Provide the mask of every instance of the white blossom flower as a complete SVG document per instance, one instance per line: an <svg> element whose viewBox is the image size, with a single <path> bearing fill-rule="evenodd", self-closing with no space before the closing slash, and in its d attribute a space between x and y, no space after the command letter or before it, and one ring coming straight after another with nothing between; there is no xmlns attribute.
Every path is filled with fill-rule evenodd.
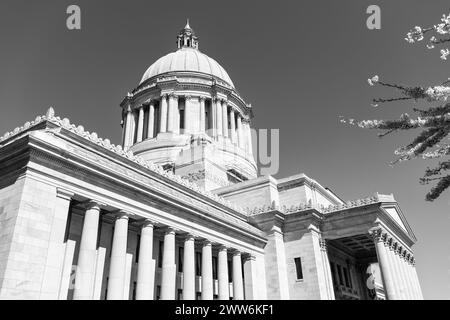
<svg viewBox="0 0 450 320"><path fill-rule="evenodd" d="M378 84L379 79L378 75L373 76L372 78L368 79L368 82L370 86L374 86L377 82Z"/></svg>
<svg viewBox="0 0 450 320"><path fill-rule="evenodd" d="M447 47L446 49L442 49L440 50L441 56L440 58L443 60L447 60L447 56L449 56L450 55L450 51Z"/></svg>
<svg viewBox="0 0 450 320"><path fill-rule="evenodd" d="M446 86L433 86L435 87L430 87L426 90L426 94L431 98L429 99L436 100L447 101L450 95L450 87Z"/></svg>
<svg viewBox="0 0 450 320"><path fill-rule="evenodd" d="M413 43L417 41L417 42L423 40L424 37L423 34L422 28L419 26L415 26L415 28L408 33L407 34L407 38L405 38L406 41L410 43Z"/></svg>

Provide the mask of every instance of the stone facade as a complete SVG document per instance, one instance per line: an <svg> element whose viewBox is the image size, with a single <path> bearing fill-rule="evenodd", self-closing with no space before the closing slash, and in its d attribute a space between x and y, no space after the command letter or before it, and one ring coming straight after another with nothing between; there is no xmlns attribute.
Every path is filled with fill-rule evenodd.
<svg viewBox="0 0 450 320"><path fill-rule="evenodd" d="M360 200L345 202L330 190L303 174L281 179L257 177L250 132L251 107L240 97L226 71L216 62L197 53L199 42L188 24L177 37L178 49L187 52L183 57L198 56L198 64L184 63L182 71L164 63L176 55L169 55L148 69L138 87L122 101L123 129L122 145L113 145L110 141L56 116L53 109L0 138L0 299L31 299L186 300L323 299L422 299L412 248L416 239L393 195L376 195Z"/></svg>

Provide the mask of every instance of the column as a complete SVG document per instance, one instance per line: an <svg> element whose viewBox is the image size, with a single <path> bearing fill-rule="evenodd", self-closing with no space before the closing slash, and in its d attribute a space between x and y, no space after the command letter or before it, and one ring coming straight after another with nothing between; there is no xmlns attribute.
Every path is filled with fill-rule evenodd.
<svg viewBox="0 0 450 320"><path fill-rule="evenodd" d="M45 269L43 272L41 292L39 299L46 299L53 300L58 299L61 291L61 296L65 295L65 299L67 299L67 293L66 289L69 282L67 277L63 276L64 264L64 259L68 245L64 242L70 207L71 199L74 194L71 192L57 188L53 216L51 223L51 228L48 240L48 253L46 258ZM73 265L70 262L70 267Z"/></svg>
<svg viewBox="0 0 450 320"><path fill-rule="evenodd" d="M226 101L223 101L222 106L222 121L223 131L223 135L226 139L229 135L228 134L229 129L228 128L228 106Z"/></svg>
<svg viewBox="0 0 450 320"><path fill-rule="evenodd" d="M242 119L240 114L238 114L237 117L237 129L238 141L238 145L240 148L244 148L243 127L242 129Z"/></svg>
<svg viewBox="0 0 450 320"><path fill-rule="evenodd" d="M231 137L231 141L236 144L237 140L236 131L235 114L235 112L233 108L231 108L230 113L230 122L231 128L230 133Z"/></svg>
<svg viewBox="0 0 450 320"><path fill-rule="evenodd" d="M147 220L142 226L141 230L139 250L139 255L136 285L136 300L153 300L154 290L155 266L155 261L153 258L153 234L154 226L152 222Z"/></svg>
<svg viewBox="0 0 450 320"><path fill-rule="evenodd" d="M77 264L76 273L74 293L74 300L85 300L92 299L92 293L95 270L97 238L100 212L100 207L96 202L92 201L87 204L86 212L84 219Z"/></svg>
<svg viewBox="0 0 450 320"><path fill-rule="evenodd" d="M257 282L258 282L256 270L256 257L252 255L246 255L244 259L244 278L245 300L258 300L258 293Z"/></svg>
<svg viewBox="0 0 450 320"><path fill-rule="evenodd" d="M405 271L407 275L409 291L410 295L410 299L413 300L417 299L416 290L414 283L413 275L411 271L410 264L410 259L411 255L409 252L405 257L404 265Z"/></svg>
<svg viewBox="0 0 450 320"><path fill-rule="evenodd" d="M216 101L216 130L217 136L222 136L223 134L223 128L222 124L223 124L222 120L223 116L222 111L222 105L221 100L217 98Z"/></svg>
<svg viewBox="0 0 450 320"><path fill-rule="evenodd" d="M238 250L233 253L232 263L233 267L233 299L236 300L244 300L243 280L242 277L242 263L241 254Z"/></svg>
<svg viewBox="0 0 450 320"><path fill-rule="evenodd" d="M397 299L401 299L401 287L400 289L401 282L401 277L399 268L398 270L397 261L397 257L395 253L395 245L396 247L395 240L392 238L387 238L385 242L386 252L387 259L392 269L392 276L394 284L393 285L394 294L396 298Z"/></svg>
<svg viewBox="0 0 450 320"><path fill-rule="evenodd" d="M326 282L327 293L327 297L330 301L335 299L334 293L334 289L333 285L330 265L328 255L327 249L326 240L321 238L319 241L320 246L323 265L324 278ZM351 273L350 266L349 264L347 267L348 269L349 275L351 278ZM357 283L353 280L352 282L353 286Z"/></svg>
<svg viewBox="0 0 450 320"><path fill-rule="evenodd" d="M250 121L249 120L246 127L247 131L246 133L247 139L247 150L248 154L252 156L253 155L252 142L251 125Z"/></svg>
<svg viewBox="0 0 450 320"><path fill-rule="evenodd" d="M201 97L199 98L200 104L200 131L201 133L205 133L206 130L205 125L206 121L205 119L206 115L205 106L205 97Z"/></svg>
<svg viewBox="0 0 450 320"><path fill-rule="evenodd" d="M395 292L395 282L393 277L393 273L392 266L390 266L384 242L386 238L386 233L383 233L381 229L377 229L369 231L374 240L376 251L381 272L385 291L388 300L393 300L397 299Z"/></svg>
<svg viewBox="0 0 450 320"><path fill-rule="evenodd" d="M218 257L218 296L219 300L229 300L229 287L228 268L227 249L224 245L219 248Z"/></svg>
<svg viewBox="0 0 450 320"><path fill-rule="evenodd" d="M201 294L202 300L213 300L213 287L212 252L212 245L210 241L204 240L202 248L202 268L201 273L202 277L201 282L201 288L202 286Z"/></svg>
<svg viewBox="0 0 450 320"><path fill-rule="evenodd" d="M183 267L183 300L195 300L196 297L195 292L195 241L193 235L188 234L185 239L184 244Z"/></svg>
<svg viewBox="0 0 450 320"><path fill-rule="evenodd" d="M126 151L132 144L133 136L134 132L132 130L132 122L134 119L131 109L128 109L126 113L126 114L124 129L125 130L124 137L123 147Z"/></svg>
<svg viewBox="0 0 450 320"><path fill-rule="evenodd" d="M175 230L171 228L167 228L165 232L164 239L163 253L162 266L161 289L161 300L175 300L176 278L175 250Z"/></svg>
<svg viewBox="0 0 450 320"><path fill-rule="evenodd" d="M169 97L168 117L167 122L167 131L170 132L175 133L179 132L178 102L178 98L175 94L171 94Z"/></svg>
<svg viewBox="0 0 450 320"><path fill-rule="evenodd" d="M402 267L402 256L403 248L399 246L397 246L396 250L395 261L399 276L398 282L397 285L400 289L400 292L399 299L407 300L408 298L407 290L407 286L406 282L407 280Z"/></svg>
<svg viewBox="0 0 450 320"><path fill-rule="evenodd" d="M194 129L195 125L192 124L191 114L192 112L192 108L191 101L192 97L190 96L185 96L185 101L184 120L184 124L183 122L184 129L184 133L186 134L190 134L192 130L191 129L191 125Z"/></svg>
<svg viewBox="0 0 450 320"><path fill-rule="evenodd" d="M121 212L116 218L111 253L108 285L107 300L124 300L124 295L125 274L126 266L127 245L128 225L128 216Z"/></svg>
<svg viewBox="0 0 450 320"><path fill-rule="evenodd" d="M419 300L423 300L423 295L421 289L420 283L418 278L417 271L415 267L415 260L416 259L412 258L412 262L411 264L414 281L417 293L417 295Z"/></svg>
<svg viewBox="0 0 450 320"><path fill-rule="evenodd" d="M163 133L167 132L167 128L168 112L168 105L167 98L168 98L167 94L165 94L161 96L160 115L160 132Z"/></svg>
<svg viewBox="0 0 450 320"><path fill-rule="evenodd" d="M142 105L139 109L138 114L138 118L137 135L137 143L142 141L143 139L143 133L144 115L144 109Z"/></svg>
<svg viewBox="0 0 450 320"><path fill-rule="evenodd" d="M403 251L400 257L400 263L402 272L404 276L405 295L407 300L412 300L414 299L410 276L408 272L406 259L407 252Z"/></svg>
<svg viewBox="0 0 450 320"><path fill-rule="evenodd" d="M155 108L154 101L151 101L149 107L148 119L147 138L149 139L154 137L154 128L155 118L154 116L155 112Z"/></svg>

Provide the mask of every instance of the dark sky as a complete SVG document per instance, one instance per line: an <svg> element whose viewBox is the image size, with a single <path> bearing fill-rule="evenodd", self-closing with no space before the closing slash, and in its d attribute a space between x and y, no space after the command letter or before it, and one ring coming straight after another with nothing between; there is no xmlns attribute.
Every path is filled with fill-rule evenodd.
<svg viewBox="0 0 450 320"><path fill-rule="evenodd" d="M175 38L188 17L200 40L201 51L216 59L229 73L241 95L254 106L256 128L280 128L280 172L276 177L283 177L302 172L331 188L345 200L370 196L375 192L394 194L419 240L414 248L419 276L426 298L450 299L450 255L449 220L450 190L433 203L423 201L428 188L418 183L428 163L420 159L391 167L387 163L394 158L393 149L413 139L412 133L393 135L380 140L375 132L345 126L339 122L339 115L361 119L398 117L402 112L412 112L412 104L392 104L377 108L370 107L370 98L393 95L392 91L369 87L366 80L376 73L383 79L408 84L437 84L449 77L450 63L441 62L438 51L408 44L403 39L410 28L416 25L430 25L438 23L442 14L450 12L449 1L304 1L129 1L46 1L2 0L0 4L0 96L1 100L0 135L45 112L48 106L54 106L57 114L119 144L121 134L119 104L126 93L137 85L148 66L161 56L175 50ZM66 7L71 4L80 5L82 12L82 31L69 31L66 27ZM366 9L371 3L381 6L382 30L371 31L366 28Z"/></svg>

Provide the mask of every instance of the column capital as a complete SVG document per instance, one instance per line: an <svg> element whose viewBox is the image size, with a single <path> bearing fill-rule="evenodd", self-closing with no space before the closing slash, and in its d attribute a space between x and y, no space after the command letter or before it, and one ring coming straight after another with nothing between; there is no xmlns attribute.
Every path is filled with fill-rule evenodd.
<svg viewBox="0 0 450 320"><path fill-rule="evenodd" d="M124 211L119 209L120 210L113 211L109 213L112 214L116 220L121 219L125 219L129 220L129 218L130 214Z"/></svg>
<svg viewBox="0 0 450 320"><path fill-rule="evenodd" d="M178 232L179 230L173 227L167 226L161 228L165 235L170 234L174 234L175 236L177 230Z"/></svg>
<svg viewBox="0 0 450 320"><path fill-rule="evenodd" d="M66 200L71 200L71 199L74 195L74 193L70 191L59 188L57 188L57 197Z"/></svg>
<svg viewBox="0 0 450 320"><path fill-rule="evenodd" d="M233 257L234 256L242 256L242 255L241 251L240 251L236 249L232 249L230 250Z"/></svg>
<svg viewBox="0 0 450 320"><path fill-rule="evenodd" d="M186 101L188 101L194 98L193 97L192 95L185 95L184 97Z"/></svg>
<svg viewBox="0 0 450 320"><path fill-rule="evenodd" d="M83 201L82 205L86 210L97 209L95 210L100 210L102 205L101 203L95 200L88 200L84 202Z"/></svg>
<svg viewBox="0 0 450 320"><path fill-rule="evenodd" d="M382 228L378 227L377 227L369 230L369 233L375 243L381 242L384 244L387 239L387 234Z"/></svg>
<svg viewBox="0 0 450 320"><path fill-rule="evenodd" d="M194 240L198 237L197 236L191 233L186 233L183 238L184 241L196 241Z"/></svg>
<svg viewBox="0 0 450 320"><path fill-rule="evenodd" d="M179 97L176 93L172 92L170 94L169 92L169 96L168 94L169 98L175 99L178 99Z"/></svg>
<svg viewBox="0 0 450 320"><path fill-rule="evenodd" d="M159 223L151 219L145 219L141 221L138 222L140 222L140 226L143 228L148 227L155 228L158 224Z"/></svg>
<svg viewBox="0 0 450 320"><path fill-rule="evenodd" d="M246 253L242 255L243 259L244 262L249 261L256 261L256 256L250 253Z"/></svg>
<svg viewBox="0 0 450 320"><path fill-rule="evenodd" d="M161 95L162 100L163 99L167 99L169 95L168 93L164 93L162 94Z"/></svg>
<svg viewBox="0 0 450 320"><path fill-rule="evenodd" d="M206 99L206 97L204 96L199 96L198 98L200 102L207 100Z"/></svg>

